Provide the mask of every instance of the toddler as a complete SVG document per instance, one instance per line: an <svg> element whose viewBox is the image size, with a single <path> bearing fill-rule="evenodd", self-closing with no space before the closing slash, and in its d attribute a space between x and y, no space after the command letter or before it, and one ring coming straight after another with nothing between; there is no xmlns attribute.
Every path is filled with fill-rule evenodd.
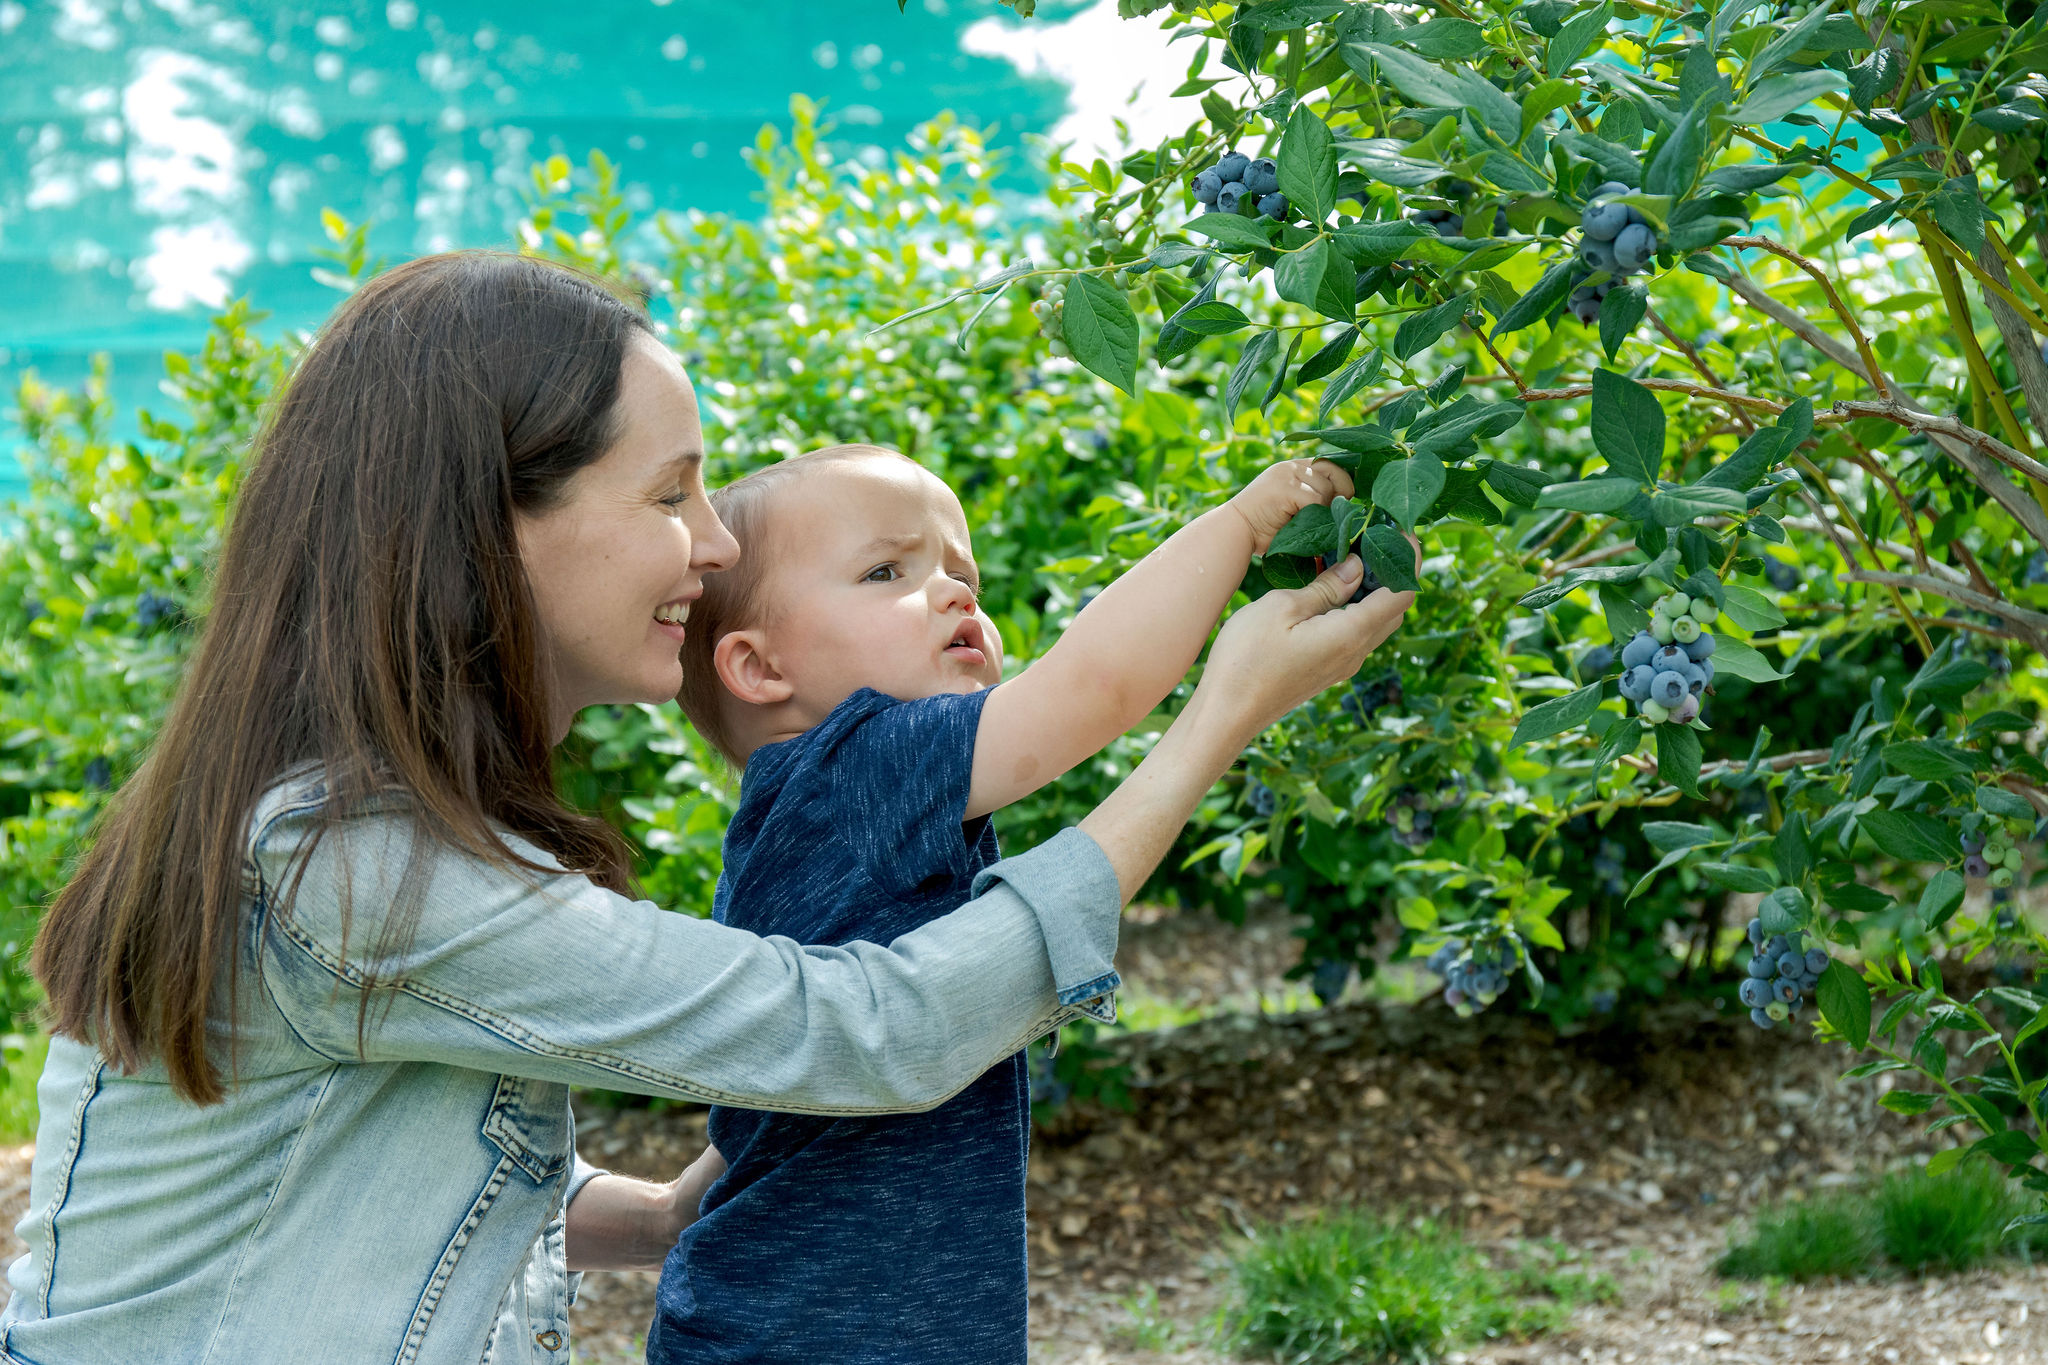
<svg viewBox="0 0 2048 1365"><path fill-rule="evenodd" d="M1002 641L976 604L980 580L961 503L942 481L905 456L873 446L837 446L771 466L717 491L712 502L746 550L733 569L709 576L687 626L682 704L691 722L743 772L740 804L728 830L713 913L721 922L810 944L885 943L961 905L998 854L989 814L1054 780L1144 719L1188 671L1254 555L1300 508L1352 490L1340 468L1303 459L1274 464L1224 505L1194 520L1101 593L1043 659L1002 683ZM658 1365L777 1361L801 1365L1022 1365L1026 1358L1025 1176L1029 1134L1028 1089L1021 1051L935 1109L918 1115L808 1116L714 1107L709 1136L729 1164L663 1268L647 1358ZM1096 1018L1113 1019L1114 973L1071 994Z"/></svg>

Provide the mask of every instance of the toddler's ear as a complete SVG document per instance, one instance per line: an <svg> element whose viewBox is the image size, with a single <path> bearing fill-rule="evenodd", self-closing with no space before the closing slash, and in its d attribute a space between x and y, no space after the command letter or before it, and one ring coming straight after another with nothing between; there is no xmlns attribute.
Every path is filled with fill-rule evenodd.
<svg viewBox="0 0 2048 1365"><path fill-rule="evenodd" d="M788 700L793 693L793 685L779 672L766 652L766 639L759 631L741 630L723 635L714 648L713 663L722 684L738 701L753 705L774 705Z"/></svg>

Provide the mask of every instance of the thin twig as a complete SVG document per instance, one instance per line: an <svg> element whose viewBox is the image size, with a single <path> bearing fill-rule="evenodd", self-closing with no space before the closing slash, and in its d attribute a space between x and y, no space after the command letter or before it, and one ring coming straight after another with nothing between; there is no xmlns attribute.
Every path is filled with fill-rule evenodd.
<svg viewBox="0 0 2048 1365"><path fill-rule="evenodd" d="M1925 575L1885 573L1852 568L1845 576L1850 581L1877 583L1941 596L1965 606L1997 616L2026 635L2037 650L2048 651L2048 615Z"/></svg>
<svg viewBox="0 0 2048 1365"><path fill-rule="evenodd" d="M1845 420L1866 417L1878 418L1915 431L1945 435L1969 445L2028 477L2048 481L2048 465L1984 432L1971 427L1950 416L1924 412L1897 401L1863 400L1839 400L1828 409L1829 414Z"/></svg>
<svg viewBox="0 0 2048 1365"><path fill-rule="evenodd" d="M1645 387L1655 390L1680 393L1726 403L1733 407L1754 409L1774 416L1783 411L1784 405L1765 398L1673 379L1646 378L1634 381ZM1567 400L1588 396L1593 392L1590 384L1572 384L1562 388L1526 391L1520 395L1525 401L1534 402Z"/></svg>
<svg viewBox="0 0 2048 1365"><path fill-rule="evenodd" d="M1766 251L1792 263L1816 281L1824 291L1831 308L1853 339L1867 375L1882 394L1896 397L1898 390L1879 365L1870 342L1850 312L1830 276L1815 262L1793 249L1766 237L1751 235L1727 238L1725 244L1740 249L1751 248Z"/></svg>

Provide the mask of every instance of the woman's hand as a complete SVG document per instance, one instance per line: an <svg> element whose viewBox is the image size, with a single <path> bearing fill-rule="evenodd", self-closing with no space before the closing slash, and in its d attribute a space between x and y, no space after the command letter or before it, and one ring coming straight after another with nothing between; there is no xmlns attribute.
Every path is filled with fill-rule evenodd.
<svg viewBox="0 0 2048 1365"><path fill-rule="evenodd" d="M710 1146L674 1180L662 1185L606 1172L586 1182L565 1213L565 1253L569 1270L659 1270L681 1233L696 1220L705 1192L727 1167L716 1147Z"/></svg>
<svg viewBox="0 0 2048 1365"><path fill-rule="evenodd" d="M1396 629L1417 594L1379 588L1359 603L1348 603L1363 574L1362 562L1353 555L1300 589L1272 591L1234 614L1222 627L1211 649L1196 696L1210 692L1219 719L1235 717L1246 744L1286 712L1356 673L1366 657Z"/></svg>
<svg viewBox="0 0 2048 1365"><path fill-rule="evenodd" d="M1394 630L1415 594L1379 589L1357 604L1347 604L1363 578L1360 560L1349 558L1301 589L1273 591L1234 615L1218 634L1201 682L1185 708L1133 774L1078 826L1098 843L1114 868L1126 903L1145 882L1201 798L1266 726L1306 699L1355 673L1368 653Z"/></svg>

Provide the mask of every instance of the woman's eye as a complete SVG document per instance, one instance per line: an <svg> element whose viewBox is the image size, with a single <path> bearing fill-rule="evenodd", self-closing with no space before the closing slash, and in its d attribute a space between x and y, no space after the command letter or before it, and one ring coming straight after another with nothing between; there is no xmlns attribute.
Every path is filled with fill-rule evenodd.
<svg viewBox="0 0 2048 1365"><path fill-rule="evenodd" d="M689 493L680 491L659 499L662 505L672 508L678 507L688 500Z"/></svg>
<svg viewBox="0 0 2048 1365"><path fill-rule="evenodd" d="M863 581L876 582L886 582L893 581L901 575L893 564L883 564L871 569L864 577Z"/></svg>

